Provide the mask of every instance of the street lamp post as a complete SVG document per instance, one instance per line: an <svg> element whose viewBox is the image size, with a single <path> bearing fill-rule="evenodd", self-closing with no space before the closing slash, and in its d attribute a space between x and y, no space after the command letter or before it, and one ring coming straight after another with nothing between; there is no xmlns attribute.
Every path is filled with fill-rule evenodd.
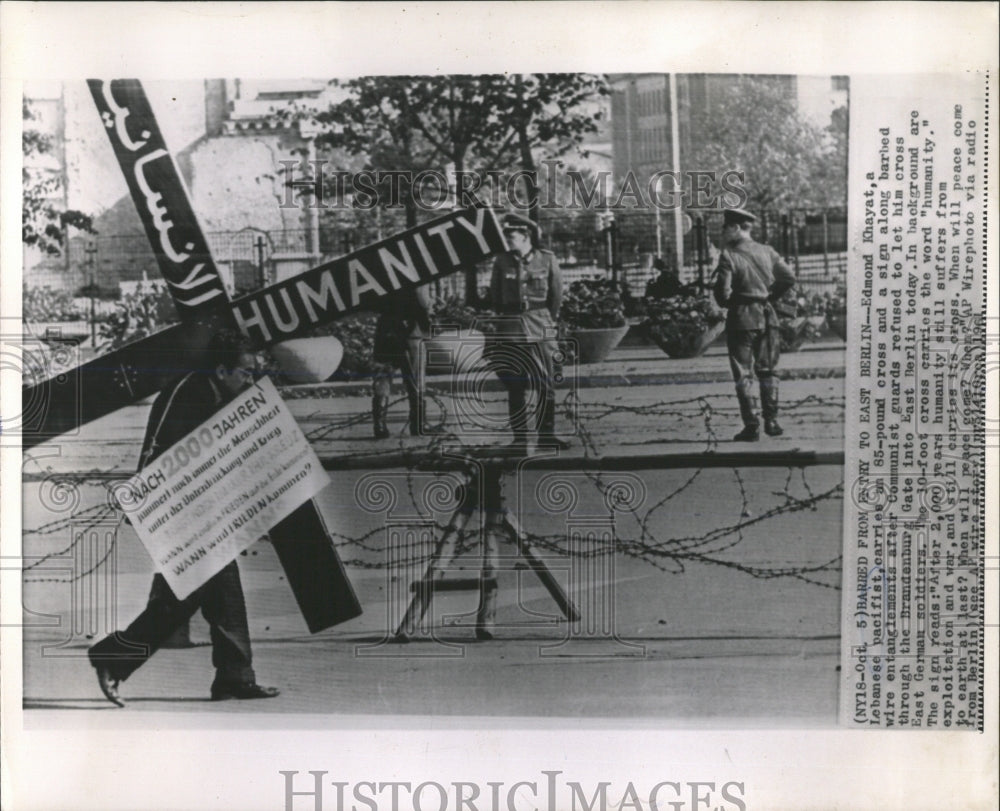
<svg viewBox="0 0 1000 811"><path fill-rule="evenodd" d="M613 280L617 281L618 274L617 249L617 226L614 213L608 209L598 213L598 223L600 231L604 234L605 260L606 268Z"/></svg>
<svg viewBox="0 0 1000 811"><path fill-rule="evenodd" d="M258 286L262 288L266 285L267 281L264 260L264 240L263 236L258 235L255 245L257 256Z"/></svg>

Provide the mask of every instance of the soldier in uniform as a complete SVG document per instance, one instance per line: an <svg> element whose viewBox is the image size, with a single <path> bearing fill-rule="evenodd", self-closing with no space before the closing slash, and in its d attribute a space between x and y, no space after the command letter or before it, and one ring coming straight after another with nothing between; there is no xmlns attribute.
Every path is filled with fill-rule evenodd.
<svg viewBox="0 0 1000 811"><path fill-rule="evenodd" d="M753 394L753 379L756 373L759 382L765 433L773 437L784 433L778 422L778 379L775 372L780 350L779 321L772 304L796 284L794 275L775 249L752 240L751 227L756 217L740 208L724 211L723 246L716 271L714 294L719 305L728 309L726 324L727 346L744 428L734 437L734 441L759 441L759 424Z"/></svg>
<svg viewBox="0 0 1000 811"><path fill-rule="evenodd" d="M432 301L428 285L402 291L385 299L380 309L374 338L373 359L380 366L373 375L372 388L372 412L374 436L379 439L388 437L387 412L394 367L399 368L409 404L409 430L412 437L438 432L426 424L425 383L425 368L423 339L430 334Z"/></svg>
<svg viewBox="0 0 1000 811"><path fill-rule="evenodd" d="M538 235L537 226L528 219L517 215L506 215L502 222L505 238L512 249L496 258L491 283L492 305L500 317L497 323L497 339L511 362L501 364L498 373L507 390L510 425L514 435L513 449L527 454L530 435L526 395L530 387L537 394L535 429L539 448L567 449L570 443L555 435L555 381L558 349L556 327L562 292L562 282L558 262L553 253L536 247L533 241Z"/></svg>

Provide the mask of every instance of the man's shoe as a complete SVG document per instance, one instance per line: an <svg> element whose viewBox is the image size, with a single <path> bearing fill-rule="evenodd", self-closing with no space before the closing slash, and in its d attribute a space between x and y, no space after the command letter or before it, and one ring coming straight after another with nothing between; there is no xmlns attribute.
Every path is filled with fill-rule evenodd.
<svg viewBox="0 0 1000 811"><path fill-rule="evenodd" d="M108 666L101 664L94 664L100 689L106 698L118 707L124 707L125 703L120 697L118 691L119 679L113 677Z"/></svg>
<svg viewBox="0 0 1000 811"><path fill-rule="evenodd" d="M570 442L553 434L539 435L537 444L539 449L552 450L568 450L571 446Z"/></svg>
<svg viewBox="0 0 1000 811"><path fill-rule="evenodd" d="M783 430L776 420L772 419L773 420L765 420L764 425L764 430L767 435L774 437L783 435Z"/></svg>
<svg viewBox="0 0 1000 811"><path fill-rule="evenodd" d="M211 688L211 700L216 701L235 699L243 700L271 698L278 696L280 692L278 688L262 686L254 682L214 682Z"/></svg>
<svg viewBox="0 0 1000 811"><path fill-rule="evenodd" d="M733 437L733 441L738 442L754 442L759 441L760 437L758 426L746 426L744 429Z"/></svg>

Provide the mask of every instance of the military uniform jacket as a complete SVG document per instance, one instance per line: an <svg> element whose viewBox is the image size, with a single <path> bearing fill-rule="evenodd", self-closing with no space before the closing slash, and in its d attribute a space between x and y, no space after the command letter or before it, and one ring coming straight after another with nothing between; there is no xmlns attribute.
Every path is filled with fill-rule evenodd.
<svg viewBox="0 0 1000 811"><path fill-rule="evenodd" d="M718 305L728 308L726 331L759 330L778 327L778 320L771 304L795 285L795 276L775 249L748 238L722 251L716 271L714 295Z"/></svg>
<svg viewBox="0 0 1000 811"><path fill-rule="evenodd" d="M513 251L501 255L495 260L491 284L491 296L493 307L502 318L498 319L497 332L504 335L519 335L535 340L553 337L555 324L561 303L562 281L558 261L553 253L546 250L533 249L525 258Z"/></svg>

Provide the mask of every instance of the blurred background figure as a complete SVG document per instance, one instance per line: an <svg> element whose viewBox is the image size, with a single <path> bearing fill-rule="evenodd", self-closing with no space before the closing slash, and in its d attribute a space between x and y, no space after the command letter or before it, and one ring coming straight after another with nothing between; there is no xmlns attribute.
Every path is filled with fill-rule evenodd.
<svg viewBox="0 0 1000 811"><path fill-rule="evenodd" d="M387 413L394 370L399 370L407 396L409 408L408 424L410 435L417 436L438 433L442 429L429 427L426 421L424 339L431 334L432 297L428 285L399 292L385 299L381 305L374 338L373 359L378 366L372 381L372 410L373 432L376 439L387 438L390 434L387 423Z"/></svg>

